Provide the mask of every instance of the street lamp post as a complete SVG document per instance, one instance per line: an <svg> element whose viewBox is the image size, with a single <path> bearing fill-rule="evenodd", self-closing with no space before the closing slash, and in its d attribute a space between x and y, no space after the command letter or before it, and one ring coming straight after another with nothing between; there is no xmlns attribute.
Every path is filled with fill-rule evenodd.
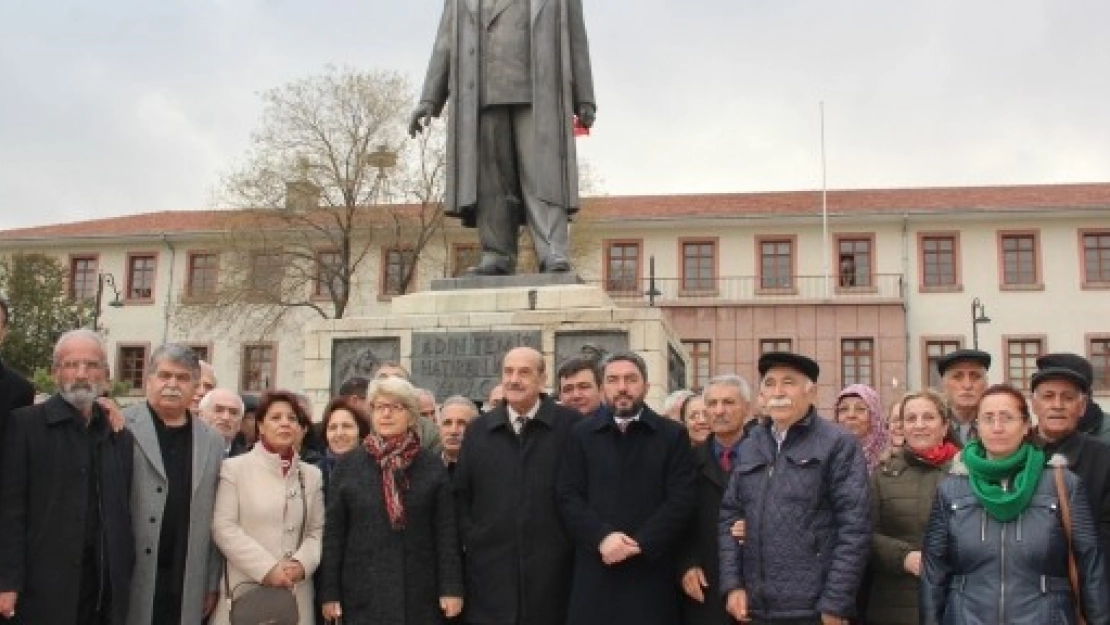
<svg viewBox="0 0 1110 625"><path fill-rule="evenodd" d="M114 277L111 273L102 272L98 274L97 279L98 280L92 322L92 330L95 332L99 331L99 321L103 297L104 287L107 286L113 291L113 299L109 302L109 306L118 308L124 306L121 298L121 294L116 285Z"/></svg>
<svg viewBox="0 0 1110 625"><path fill-rule="evenodd" d="M985 308L978 297L973 299L972 306L973 347L977 350L979 348L978 333L978 325L991 323L991 319L986 315Z"/></svg>

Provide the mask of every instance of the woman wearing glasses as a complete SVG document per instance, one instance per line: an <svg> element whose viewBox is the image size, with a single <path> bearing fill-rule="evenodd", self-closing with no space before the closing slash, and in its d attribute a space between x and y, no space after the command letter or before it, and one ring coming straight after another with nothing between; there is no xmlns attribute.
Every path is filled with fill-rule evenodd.
<svg viewBox="0 0 1110 625"><path fill-rule="evenodd" d="M423 449L414 429L419 415L416 392L410 383L396 376L376 379L367 390L367 405L370 410L372 431L360 446L339 458L330 476L323 549L321 595L325 620L341 619L345 625L389 623L436 624L459 614L463 605L461 561L453 502L447 473L439 457Z"/></svg>
<svg viewBox="0 0 1110 625"><path fill-rule="evenodd" d="M942 480L959 449L949 437L949 418L947 404L942 395L932 389L907 394L895 407L904 418L905 445L894 451L892 456L880 465L871 478L871 508L873 528L871 566L873 577L866 614L868 625L916 625L919 620L919 582L922 539L938 483Z"/></svg>
<svg viewBox="0 0 1110 625"><path fill-rule="evenodd" d="M1077 478L1063 468L1064 498L1071 511L1071 549L1078 569L1078 593L1071 591L1068 575L1069 541L1063 523L1054 472L1067 462L1057 455L1046 463L1043 453L1028 442L1032 419L1023 393L1008 385L995 385L986 390L979 403L977 421L979 440L968 443L950 471L952 476L941 484L928 521L923 552L921 599L921 622L930 625L945 623L999 623L1016 624L1077 623L1076 607L1082 610L1088 624L1110 624L1106 572L1090 510Z"/></svg>

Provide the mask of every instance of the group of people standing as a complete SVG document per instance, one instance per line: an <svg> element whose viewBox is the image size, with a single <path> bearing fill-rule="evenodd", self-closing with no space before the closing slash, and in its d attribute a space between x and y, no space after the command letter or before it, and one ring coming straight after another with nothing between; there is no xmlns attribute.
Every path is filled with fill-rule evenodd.
<svg viewBox="0 0 1110 625"><path fill-rule="evenodd" d="M218 387L190 349L169 343L153 351L143 401L123 409L102 397L108 374L100 336L78 329L59 338L52 368L58 391L43 403L12 412L0 448L0 618L19 623L230 623L235 602L260 587L288 589L298 606L288 622L529 624L765 624L1042 623L1110 623L1110 589L1103 554L1110 532L1110 454L1102 435L1106 417L1090 399L1093 373L1084 359L1067 353L1044 356L1032 380L1031 399L1010 385L988 385L989 354L963 349L939 361L944 389L909 392L886 415L877 392L862 384L843 388L830 419L815 408L820 366L805 355L777 352L761 356L755 389L739 374L714 377L699 394L676 401L677 420L655 412L644 402L650 389L644 359L632 352L564 362L550 382L542 354L526 347L504 354L498 391L484 414L466 397L437 402L394 364L344 385L316 427L301 395L267 391L253 408L255 442L245 441L239 424L248 408L238 394Z"/></svg>

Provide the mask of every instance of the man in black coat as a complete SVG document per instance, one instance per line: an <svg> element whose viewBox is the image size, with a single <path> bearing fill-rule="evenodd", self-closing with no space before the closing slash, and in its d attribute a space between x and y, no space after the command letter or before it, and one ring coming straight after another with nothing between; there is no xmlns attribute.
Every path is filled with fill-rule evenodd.
<svg viewBox="0 0 1110 625"><path fill-rule="evenodd" d="M31 383L9 367L0 360L0 454L3 449L4 434L11 412L18 408L31 405L34 400L34 389ZM2 345L8 331L10 320L10 308L6 299L0 295L0 345Z"/></svg>
<svg viewBox="0 0 1110 625"><path fill-rule="evenodd" d="M1068 466L1082 481L1104 550L1110 546L1110 446L1078 430L1090 393L1090 380L1080 372L1063 366L1049 366L1038 369L1031 378L1032 401L1030 406L1037 418L1037 440L1048 458L1058 453L1067 458Z"/></svg>
<svg viewBox="0 0 1110 625"><path fill-rule="evenodd" d="M467 428L453 478L458 500L462 539L465 556L466 591L463 619L473 625L564 625L570 588L573 546L556 509L555 481L570 426L581 418L576 413L541 395L547 378L542 354L532 348L520 347L509 351L503 358L502 374L505 402L477 418Z"/></svg>
<svg viewBox="0 0 1110 625"><path fill-rule="evenodd" d="M107 382L107 363L100 338L89 330L75 330L62 335L55 348L53 371L59 392L42 404L17 410L12 416L2 459L4 468L0 482L0 616L28 624L124 625L127 615L134 548L129 508L134 442L129 430L122 429L122 417L110 400L98 399Z"/></svg>
<svg viewBox="0 0 1110 625"><path fill-rule="evenodd" d="M573 428L567 446L567 454L558 485L560 509L576 544L574 578L567 625L659 624L671 625L680 621L680 590L676 582L678 548L694 512L695 472L693 454L685 426L657 414L643 403L648 389L646 365L641 357L631 352L613 355L604 366L602 379L605 402L612 413L583 420Z"/></svg>
<svg viewBox="0 0 1110 625"><path fill-rule="evenodd" d="M733 622L726 612L720 592L720 574L717 529L721 500L727 486L731 468L737 464L739 447L751 414L751 389L746 380L736 375L721 375L709 380L702 393L712 432L709 438L693 448L697 466L697 505L695 515L681 549L678 568L685 597L683 605L683 624L688 625L728 625Z"/></svg>

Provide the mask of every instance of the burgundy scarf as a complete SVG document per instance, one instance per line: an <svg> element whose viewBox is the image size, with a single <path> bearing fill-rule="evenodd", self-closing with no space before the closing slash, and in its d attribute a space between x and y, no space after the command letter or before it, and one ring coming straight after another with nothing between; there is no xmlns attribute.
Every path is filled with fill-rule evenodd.
<svg viewBox="0 0 1110 625"><path fill-rule="evenodd" d="M283 450L279 450L272 447L264 440L260 438L260 442L264 450L279 457L282 471L283 477L287 475L292 465L294 456L294 448L291 446Z"/></svg>
<svg viewBox="0 0 1110 625"><path fill-rule="evenodd" d="M915 450L908 446L905 448L916 457L929 465L936 467L941 467L955 456L960 451L954 444L948 441L944 442L930 449L921 451Z"/></svg>
<svg viewBox="0 0 1110 625"><path fill-rule="evenodd" d="M415 433L410 429L404 435L386 439L375 433L371 433L364 441L367 451L376 461L381 471L383 493L388 515L393 529L398 530L405 528L405 513L401 491L408 488L407 480L404 473L420 450L420 442Z"/></svg>

